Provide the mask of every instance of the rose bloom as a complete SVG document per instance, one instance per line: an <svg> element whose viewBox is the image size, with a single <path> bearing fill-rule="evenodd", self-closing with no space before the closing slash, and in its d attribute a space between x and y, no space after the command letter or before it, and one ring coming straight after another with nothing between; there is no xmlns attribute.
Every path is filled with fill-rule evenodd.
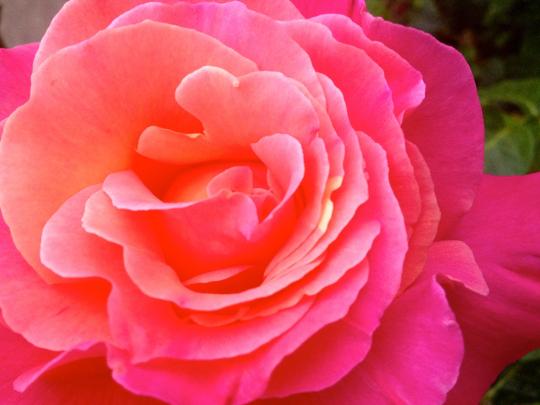
<svg viewBox="0 0 540 405"><path fill-rule="evenodd" d="M370 16L363 2L263 0L223 1L70 0L57 15L40 43L0 50L0 203L3 219L0 236L1 380L0 401L4 404L249 404L476 404L505 365L540 345L540 175L497 177L483 175L483 123L474 80L463 56L424 33Z"/></svg>

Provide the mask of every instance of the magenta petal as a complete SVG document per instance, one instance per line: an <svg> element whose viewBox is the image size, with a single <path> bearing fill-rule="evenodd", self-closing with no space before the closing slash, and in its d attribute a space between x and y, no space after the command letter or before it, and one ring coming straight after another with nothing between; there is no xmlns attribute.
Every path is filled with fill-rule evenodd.
<svg viewBox="0 0 540 405"><path fill-rule="evenodd" d="M106 316L105 301L107 289L103 285L93 281L53 285L46 284L24 260L14 246L7 227L0 218L0 288L0 305L5 320L11 329L21 334L34 345L52 350L67 350L79 344L94 340L99 341L107 340L109 335Z"/></svg>
<svg viewBox="0 0 540 405"><path fill-rule="evenodd" d="M471 207L483 170L483 140L484 134L482 113L473 76L463 56L453 49L439 42L431 36L418 30L390 23L364 13L362 23L365 32L369 38L383 43L395 51L422 73L426 88L426 96L424 102L414 111L404 119L403 128L406 138L418 146L430 168L435 185L435 189L442 214L439 235L443 235L450 225L455 222Z"/></svg>
<svg viewBox="0 0 540 405"><path fill-rule="evenodd" d="M487 295L489 291L488 287L480 269L477 264L471 250L463 241L446 240L437 242L430 247L427 260L423 274L435 275L439 274L452 281L460 283L469 289L481 295Z"/></svg>
<svg viewBox="0 0 540 405"><path fill-rule="evenodd" d="M458 286L448 289L449 298L463 331L465 340L465 357L459 380L449 397L449 404L476 404L504 367L540 345L540 222L540 173L521 177L502 177L484 176L472 209L460 222L450 236L463 241L470 246L489 286L490 294L485 298Z"/></svg>
<svg viewBox="0 0 540 405"><path fill-rule="evenodd" d="M20 392L24 392L31 385L47 372L63 365L72 363L84 359L99 357L103 357L105 353L104 349L105 349L104 345L97 345L93 343L89 343L85 344L82 344L68 351L65 351L58 354L53 358L40 365L29 370L19 376L13 384L15 389Z"/></svg>
<svg viewBox="0 0 540 405"><path fill-rule="evenodd" d="M432 277L419 281L394 301L385 314L381 326L375 333L371 350L365 360L343 379L334 386L319 393L307 394L288 398L283 404L321 405L342 404L442 404L457 378L463 354L463 339L458 325L446 298L443 288Z"/></svg>
<svg viewBox="0 0 540 405"><path fill-rule="evenodd" d="M315 21L325 24L332 32L334 36L338 41L355 46L365 51L371 59L375 62L383 69L385 78L391 90L395 113L401 123L404 113L416 107L423 101L425 94L425 85L422 79L422 75L414 68L401 56L396 52L380 42L369 39L365 34L360 26L356 24L348 18L337 15L325 15L315 19Z"/></svg>
<svg viewBox="0 0 540 405"><path fill-rule="evenodd" d="M56 353L40 349L33 346L25 340L21 336L14 333L4 326L0 324L0 363L2 367L0 374L0 397L3 403L10 404L19 404L21 400L21 395L14 390L12 385L17 376L27 370L36 366L44 361L48 361L54 357ZM0 314L0 322L2 318Z"/></svg>
<svg viewBox="0 0 540 405"><path fill-rule="evenodd" d="M38 44L33 43L9 49L0 49L0 121L7 117L19 106L25 102L28 98L30 90L30 78L32 71L32 65L34 57Z"/></svg>
<svg viewBox="0 0 540 405"><path fill-rule="evenodd" d="M311 17L323 14L341 14L349 16L356 15L359 11L365 7L364 0L291 0L294 4L305 17Z"/></svg>

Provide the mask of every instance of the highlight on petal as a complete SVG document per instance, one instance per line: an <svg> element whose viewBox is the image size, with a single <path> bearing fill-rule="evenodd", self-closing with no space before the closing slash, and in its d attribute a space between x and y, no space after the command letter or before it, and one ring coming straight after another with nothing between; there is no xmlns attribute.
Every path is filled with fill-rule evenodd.
<svg viewBox="0 0 540 405"><path fill-rule="evenodd" d="M476 404L505 366L517 360L530 351L540 346L540 297L538 293L540 286L540 228L538 219L540 215L540 173L517 177L498 177L484 175L472 209L461 220L449 236L465 242L471 249L489 287L489 294L484 297L458 285L446 286L450 302L463 331L465 342L465 357L457 384L449 395L449 404Z"/></svg>

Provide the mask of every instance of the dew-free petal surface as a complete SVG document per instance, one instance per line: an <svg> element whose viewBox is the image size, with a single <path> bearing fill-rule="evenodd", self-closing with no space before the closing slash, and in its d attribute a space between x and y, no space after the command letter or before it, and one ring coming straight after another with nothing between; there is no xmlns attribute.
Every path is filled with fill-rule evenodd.
<svg viewBox="0 0 540 405"><path fill-rule="evenodd" d="M369 38L381 42L394 50L421 73L426 86L426 94L423 103L403 119L403 129L405 136L419 148L430 168L435 185L435 190L442 215L439 235L443 235L472 205L483 170L483 159L484 133L482 113L473 76L467 63L462 55L454 49L439 42L428 34L415 29L391 23L364 13L361 20L364 31Z"/></svg>
<svg viewBox="0 0 540 405"><path fill-rule="evenodd" d="M18 107L28 99L30 92L30 79L34 57L38 44L34 43L20 46L8 49L0 48L0 122L7 117Z"/></svg>
<svg viewBox="0 0 540 405"><path fill-rule="evenodd" d="M23 259L12 243L8 228L0 218L0 284L0 307L6 323L13 330L21 334L34 345L51 350L67 350L74 346L89 341L103 341L108 339L109 333L105 307L108 290L106 285L98 282L86 282L54 285L46 284Z"/></svg>
<svg viewBox="0 0 540 405"><path fill-rule="evenodd" d="M381 326L375 333L372 347L366 359L337 384L322 392L291 397L284 400L284 404L353 404L359 401L372 404L394 404L399 403L424 404L439 404L444 402L447 393L452 387L457 379L463 354L463 339L457 322L446 298L443 288L432 277L415 284L396 299L388 309L383 318Z"/></svg>
<svg viewBox="0 0 540 405"><path fill-rule="evenodd" d="M540 215L540 173L517 177L506 177L484 176L472 209L462 219L451 233L451 237L463 241L471 248L489 286L489 295L482 296L460 286L447 287L450 302L464 334L465 342L465 356L458 382L449 396L449 404L476 404L504 367L518 359L528 352L540 346L540 270L540 228L538 219Z"/></svg>
<svg viewBox="0 0 540 405"><path fill-rule="evenodd" d="M42 64L45 60L56 52L70 45L78 43L91 37L107 27L116 17L136 6L149 2L149 0L114 0L100 1L97 7L94 0L72 0L65 4L53 20L41 42L40 49L35 63L36 67ZM265 0L245 0L244 3L250 8L268 15L273 18L282 19L300 18L302 16L288 0L276 0L269 2ZM161 3L177 3L177 0L160 0Z"/></svg>
<svg viewBox="0 0 540 405"><path fill-rule="evenodd" d="M194 31L154 22L144 22L137 25L101 32L83 44L68 48L50 58L34 75L30 100L13 114L6 124L0 149L0 202L5 220L9 224L17 247L28 262L41 274L47 276L49 272L39 263L39 237L46 221L66 199L87 186L101 182L108 173L129 168L133 163L135 146L140 133L151 124L178 129L179 124L193 124L193 119L174 102L174 89L185 75L207 64L221 66L236 74L243 74L255 70L254 64L212 38Z"/></svg>

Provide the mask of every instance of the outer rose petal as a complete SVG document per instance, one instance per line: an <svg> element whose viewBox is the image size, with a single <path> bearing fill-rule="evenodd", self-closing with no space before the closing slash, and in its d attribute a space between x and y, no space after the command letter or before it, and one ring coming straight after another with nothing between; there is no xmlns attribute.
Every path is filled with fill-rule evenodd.
<svg viewBox="0 0 540 405"><path fill-rule="evenodd" d="M16 393L6 396L2 393L2 403L8 405L64 404L85 404L130 405L158 405L163 403L150 398L134 394L128 391L112 379L110 370L107 366L103 358L90 358L63 365L50 371L40 377L40 378L22 393ZM24 356L25 351L19 353Z"/></svg>
<svg viewBox="0 0 540 405"><path fill-rule="evenodd" d="M445 278L451 281L460 283L470 290L482 295L488 295L489 289L471 250L463 241L446 240L436 242L430 246L428 257L424 270L423 275L441 275Z"/></svg>
<svg viewBox="0 0 540 405"><path fill-rule="evenodd" d="M287 398L278 404L310 405L353 404L441 404L457 378L463 354L463 338L443 290L433 277L420 279L410 288L395 300L384 315L381 326L375 333L371 350L365 360L343 379L334 386L319 393L305 394Z"/></svg>
<svg viewBox="0 0 540 405"><path fill-rule="evenodd" d="M55 353L37 348L26 341L20 336L14 333L2 324L0 324L0 364L2 364L2 370L0 373L0 397L4 403L11 404L19 403L21 395L16 392L11 385L18 375L35 366L54 357ZM0 323L2 322L0 314Z"/></svg>
<svg viewBox="0 0 540 405"><path fill-rule="evenodd" d="M35 345L53 350L66 350L88 341L106 341L109 336L105 305L107 289L104 285L96 282L86 282L52 286L45 283L23 259L12 243L7 227L0 217L0 305L6 322L10 328L19 333Z"/></svg>
<svg viewBox="0 0 540 405"><path fill-rule="evenodd" d="M287 34L285 29L279 22L268 17L248 9L245 5L237 1L221 4L210 2L205 2L198 4L192 4L183 1L172 4L168 4L153 2L144 4L134 8L116 18L109 27L116 27L141 22L147 19L194 29L200 32L210 35L249 59L256 63L260 70L279 71L288 77L303 83L313 96L324 105L324 96L309 57L295 41ZM271 7L276 6L276 2L263 0L261 4Z"/></svg>
<svg viewBox="0 0 540 405"><path fill-rule="evenodd" d="M25 102L29 96L30 84L30 77L32 70L32 64L38 44L34 43L7 49L0 49L0 122L8 116L19 106Z"/></svg>
<svg viewBox="0 0 540 405"><path fill-rule="evenodd" d="M296 351L302 343L326 325L343 318L365 282L367 266L362 266L350 272L339 282L327 288L318 295L314 304L298 324L276 339L250 355L213 362L178 361L167 359L157 359L146 363L129 364L126 354L116 350L109 349L109 364L113 370L113 375L116 380L133 391L144 393L169 402L183 404L244 404L259 398L264 390L272 370L288 355Z"/></svg>
<svg viewBox="0 0 540 405"><path fill-rule="evenodd" d="M53 20L42 40L35 63L36 67L40 65L50 56L61 49L89 38L105 28L119 15L138 5L150 2L149 0L72 0L65 4ZM302 17L288 0L275 0L271 1L261 0L244 0L243 2L250 8L268 15L273 18L282 19L297 18ZM178 0L158 0L163 3L174 3ZM193 0L190 2L198 2L198 0Z"/></svg>
<svg viewBox="0 0 540 405"><path fill-rule="evenodd" d="M422 73L426 88L426 98L420 106L403 120L403 129L406 137L418 146L431 171L442 216L439 232L441 236L471 207L483 170L483 139L484 135L482 113L473 77L464 57L453 49L439 42L428 34L414 29L390 23L364 13L361 22L367 36L374 40L380 41L394 50Z"/></svg>
<svg viewBox="0 0 540 405"><path fill-rule="evenodd" d="M540 173L517 177L500 177L484 176L472 209L459 223L450 236L464 241L471 247L488 283L491 292L486 298L457 286L448 289L450 301L464 334L465 342L465 357L459 380L449 397L449 404L476 404L503 367L516 360L529 351L540 346L540 221Z"/></svg>

